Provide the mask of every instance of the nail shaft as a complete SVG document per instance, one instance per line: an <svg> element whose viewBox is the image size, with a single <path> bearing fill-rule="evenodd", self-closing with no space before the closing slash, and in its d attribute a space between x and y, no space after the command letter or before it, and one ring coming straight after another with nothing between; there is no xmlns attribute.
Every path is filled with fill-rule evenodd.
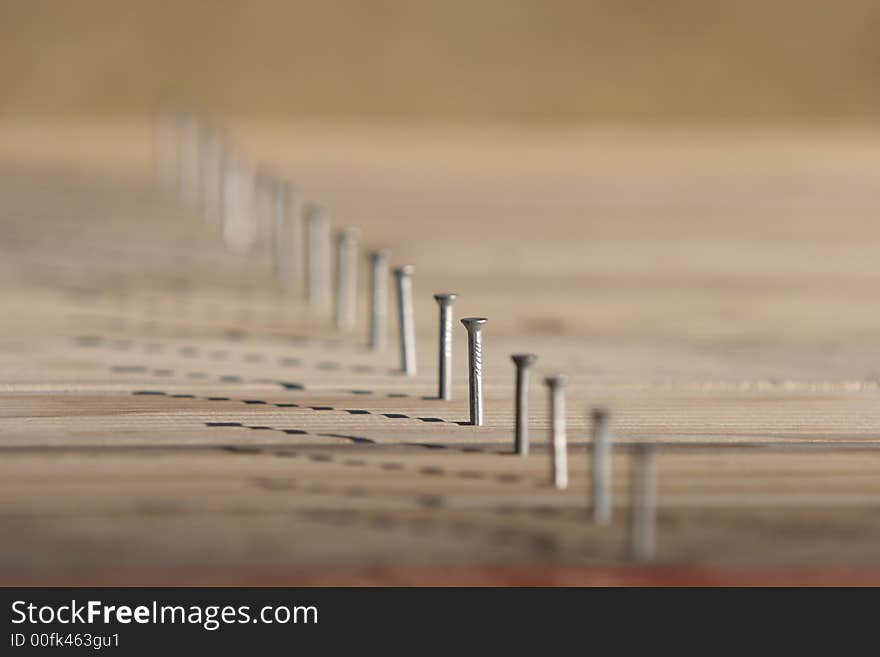
<svg viewBox="0 0 880 657"><path fill-rule="evenodd" d="M414 376L416 371L415 332L414 320L412 280L414 267L410 265L405 265L395 269L399 317L399 327L401 350L401 371L408 376Z"/></svg>
<svg viewBox="0 0 880 657"><path fill-rule="evenodd" d="M154 144L153 151L156 180L163 190L173 191L177 184L178 151L179 130L178 125L179 117L173 110L165 106L160 106L156 113L154 125Z"/></svg>
<svg viewBox="0 0 880 657"><path fill-rule="evenodd" d="M592 508L594 520L597 524L606 525L610 523L612 518L612 464L611 439L610 424L607 411L597 408L592 411L592 483L593 487Z"/></svg>
<svg viewBox="0 0 880 657"><path fill-rule="evenodd" d="M275 217L275 198L278 181L271 171L263 166L259 166L255 176L254 209L254 222L256 246L261 253L268 253L273 238Z"/></svg>
<svg viewBox="0 0 880 657"><path fill-rule="evenodd" d="M656 542L656 491L654 453L653 445L639 445L634 453L631 498L631 557L637 561L646 561L654 558Z"/></svg>
<svg viewBox="0 0 880 657"><path fill-rule="evenodd" d="M201 188L200 201L202 210L206 219L213 223L221 219L223 160L226 147L222 131L216 127L205 126L203 134L201 161Z"/></svg>
<svg viewBox="0 0 880 657"><path fill-rule="evenodd" d="M279 181L274 190L273 206L274 224L274 261L276 278L282 285L292 285L300 281L302 254L302 248L299 195L289 182Z"/></svg>
<svg viewBox="0 0 880 657"><path fill-rule="evenodd" d="M438 366L438 398L442 400L452 400L452 362L453 340L453 305L458 295L451 293L444 294L435 294L434 297L439 306L439 343Z"/></svg>
<svg viewBox="0 0 880 657"><path fill-rule="evenodd" d="M565 402L564 388L568 380L565 375L556 375L545 379L545 384L548 386L551 424L550 430L551 436L551 479L556 489L566 489L568 484Z"/></svg>
<svg viewBox="0 0 880 657"><path fill-rule="evenodd" d="M178 122L178 191L180 198L186 202L194 205L198 204L200 188L200 149L201 127L198 118L192 115L182 115Z"/></svg>
<svg viewBox="0 0 880 657"><path fill-rule="evenodd" d="M337 328L341 330L349 330L353 328L355 320L357 276L357 252L358 230L354 228L346 228L338 232L336 243L337 250L336 271L336 309L335 316Z"/></svg>
<svg viewBox="0 0 880 657"><path fill-rule="evenodd" d="M223 159L221 175L221 214L223 238L227 247L233 250L234 237L240 220L239 215L239 195L237 175L237 160L235 154L231 151L226 153Z"/></svg>
<svg viewBox="0 0 880 657"><path fill-rule="evenodd" d="M529 450L528 405L528 395L530 376L530 369L537 357L533 354L513 354L512 359L516 368L515 399L515 443L514 448L516 453L523 456L528 455Z"/></svg>
<svg viewBox="0 0 880 657"><path fill-rule="evenodd" d="M461 320L462 324L466 327L468 334L469 389L470 424L474 426L482 426L484 422L483 399L483 362L482 329L486 322L486 318L469 317Z"/></svg>
<svg viewBox="0 0 880 657"><path fill-rule="evenodd" d="M253 177L253 172L250 166L237 154L230 152L224 158L222 183L223 213L223 234L226 245L233 253L244 254L250 250L254 238L252 217Z"/></svg>
<svg viewBox="0 0 880 657"><path fill-rule="evenodd" d="M309 304L322 307L328 304L330 295L329 256L329 223L324 209L315 205L309 205L306 211L308 232L307 267L307 295Z"/></svg>
<svg viewBox="0 0 880 657"><path fill-rule="evenodd" d="M390 255L387 250L377 250L369 254L371 276L370 321L370 329L369 342L371 350L378 351L384 349L387 343L388 284L389 272L389 259Z"/></svg>

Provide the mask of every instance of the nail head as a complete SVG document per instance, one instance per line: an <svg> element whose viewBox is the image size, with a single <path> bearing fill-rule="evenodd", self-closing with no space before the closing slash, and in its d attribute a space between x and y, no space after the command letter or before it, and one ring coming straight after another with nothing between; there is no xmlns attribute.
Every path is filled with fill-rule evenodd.
<svg viewBox="0 0 880 657"><path fill-rule="evenodd" d="M567 385L569 381L569 377L564 374L559 374L555 375L549 376L544 379L545 384L551 387L562 387Z"/></svg>
<svg viewBox="0 0 880 657"><path fill-rule="evenodd" d="M469 317L467 318L462 318L461 322L465 327L469 329L482 327L487 321L487 318L475 317Z"/></svg>
<svg viewBox="0 0 880 657"><path fill-rule="evenodd" d="M519 367L530 366L537 360L537 356L535 354L525 353L517 353L511 355L511 358L515 364Z"/></svg>

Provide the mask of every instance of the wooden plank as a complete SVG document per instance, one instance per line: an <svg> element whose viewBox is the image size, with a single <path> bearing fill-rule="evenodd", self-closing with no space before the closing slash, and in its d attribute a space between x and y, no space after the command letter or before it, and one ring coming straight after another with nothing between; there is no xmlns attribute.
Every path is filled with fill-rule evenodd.
<svg viewBox="0 0 880 657"><path fill-rule="evenodd" d="M7 146L0 154L0 209L4 318L0 335L0 572L5 582L40 581L51 572L78 582L139 581L147 572L178 581L228 581L431 582L448 568L470 582L694 581L852 582L851 572L876 572L880 531L880 411L877 404L880 314L874 301L878 280L874 136L845 134L692 132L536 134L445 132L244 124L236 126L251 152L292 176L308 195L330 206L335 226L358 225L366 247L390 247L395 263L414 263L419 374L402 377L394 342L381 354L366 350L366 262L361 269L358 320L351 334L334 330L328 314L308 307L299 293L278 287L266 256L231 256L199 213L157 190L149 176L147 124L45 123L46 138L34 142L20 123L0 123ZM486 427L467 426L465 331L456 324L453 401L436 401L436 307L432 293L457 291L456 316L486 315ZM658 443L658 570L634 580L614 569L627 561L631 445ZM611 408L614 434L614 523L601 529L587 519L589 407ZM544 374L567 372L571 484L565 492L550 488ZM513 351L539 354L532 390L532 455L512 456ZM118 147L88 148L104 129L116 136Z"/></svg>

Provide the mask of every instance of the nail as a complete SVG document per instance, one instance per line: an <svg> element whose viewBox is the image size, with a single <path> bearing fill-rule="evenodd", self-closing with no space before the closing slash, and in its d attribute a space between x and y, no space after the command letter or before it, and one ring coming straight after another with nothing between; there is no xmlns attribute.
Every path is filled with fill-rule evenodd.
<svg viewBox="0 0 880 657"><path fill-rule="evenodd" d="M310 204L306 209L306 218L308 230L307 271L307 295L309 304L316 306L325 306L329 301L330 294L329 267L329 224L325 209L315 204Z"/></svg>
<svg viewBox="0 0 880 657"><path fill-rule="evenodd" d="M370 314L370 331L369 342L371 350L378 351L384 349L387 342L388 281L390 252L385 250L370 251L369 258L371 265L371 291Z"/></svg>
<svg viewBox="0 0 880 657"><path fill-rule="evenodd" d="M274 237L275 245L274 256L275 274L278 281L283 284L294 284L300 280L302 252L300 214L301 210L299 193L288 181L278 181L274 189L273 207L274 223Z"/></svg>
<svg viewBox="0 0 880 657"><path fill-rule="evenodd" d="M566 432L565 403L565 396L564 389L568 382L568 377L562 374L545 378L545 383L549 389L549 394L551 425L551 479L556 489L566 489L568 484Z"/></svg>
<svg viewBox="0 0 880 657"><path fill-rule="evenodd" d="M357 274L357 247L359 232L357 228L348 227L338 232L336 242L337 251L336 286L336 312L335 316L337 328L341 330L350 330L353 326L355 321Z"/></svg>
<svg viewBox="0 0 880 657"><path fill-rule="evenodd" d="M595 408L592 412L592 484L593 489L592 508L594 520L597 524L606 525L610 523L612 518L612 464L611 439L609 415L605 409Z"/></svg>
<svg viewBox="0 0 880 657"><path fill-rule="evenodd" d="M225 154L222 162L221 179L221 216L223 237L227 247L233 250L233 238L236 226L239 222L238 213L238 202L237 159L235 153L231 150Z"/></svg>
<svg viewBox="0 0 880 657"><path fill-rule="evenodd" d="M470 423L474 426L480 426L484 425L482 377L482 361L483 357L482 340L482 330L487 321L486 318L469 317L461 320L462 324L466 327L468 335L469 377L469 397Z"/></svg>
<svg viewBox="0 0 880 657"><path fill-rule="evenodd" d="M531 367L537 359L537 355L520 353L511 356L516 368L515 403L515 453L524 456L528 454L529 450L528 405L528 392Z"/></svg>
<svg viewBox="0 0 880 657"><path fill-rule="evenodd" d="M252 198L253 194L253 171L247 162L237 153L230 151L225 156L223 166L222 188L223 204L223 234L225 243L230 250L238 254L246 254L253 244Z"/></svg>
<svg viewBox="0 0 880 657"><path fill-rule="evenodd" d="M652 559L655 553L656 535L656 492L654 454L654 445L642 444L637 446L633 456L635 461L633 467L631 495L631 557L637 561L644 561Z"/></svg>
<svg viewBox="0 0 880 657"><path fill-rule="evenodd" d="M442 400L450 400L452 396L451 382L452 368L453 333L452 329L453 319L453 306L458 294L452 293L434 294L434 298L439 304L439 334L438 385L438 398Z"/></svg>
<svg viewBox="0 0 880 657"><path fill-rule="evenodd" d="M274 206L276 190L278 182L273 172L264 165L259 165L255 174L254 199L255 242L261 252L267 251L273 238L275 217Z"/></svg>
<svg viewBox="0 0 880 657"><path fill-rule="evenodd" d="M198 203L200 182L200 136L201 129L199 119L193 114L182 114L178 120L178 163L177 167L178 179L178 192L181 199L194 205Z"/></svg>
<svg viewBox="0 0 880 657"><path fill-rule="evenodd" d="M393 270L396 278L399 316L399 329L401 345L401 371L408 376L416 375L415 331L413 303L412 280L414 269L413 265L404 265Z"/></svg>
<svg viewBox="0 0 880 657"><path fill-rule="evenodd" d="M179 131L178 127L179 115L175 109L163 103L159 107L156 112L154 124L154 135L153 154L156 179L161 188L166 191L174 191L177 185L178 147Z"/></svg>
<svg viewBox="0 0 880 657"><path fill-rule="evenodd" d="M221 194L223 170L223 160L226 148L224 135L222 130L213 126L205 125L203 132L201 159L202 164L201 173L200 203L205 218L212 223L218 221L221 215L222 198Z"/></svg>

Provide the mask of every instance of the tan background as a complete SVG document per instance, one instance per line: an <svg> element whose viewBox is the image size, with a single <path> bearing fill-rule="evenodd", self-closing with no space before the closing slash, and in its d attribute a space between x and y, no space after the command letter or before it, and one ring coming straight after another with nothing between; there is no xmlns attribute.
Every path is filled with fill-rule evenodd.
<svg viewBox="0 0 880 657"><path fill-rule="evenodd" d="M446 0L342 0L334 2L151 0L96 1L4 0L0 3L0 113L142 113L163 96L216 112L319 116L476 120L559 120L828 119L863 120L875 117L880 95L876 74L880 50L880 4L872 0L666 0Z"/></svg>

